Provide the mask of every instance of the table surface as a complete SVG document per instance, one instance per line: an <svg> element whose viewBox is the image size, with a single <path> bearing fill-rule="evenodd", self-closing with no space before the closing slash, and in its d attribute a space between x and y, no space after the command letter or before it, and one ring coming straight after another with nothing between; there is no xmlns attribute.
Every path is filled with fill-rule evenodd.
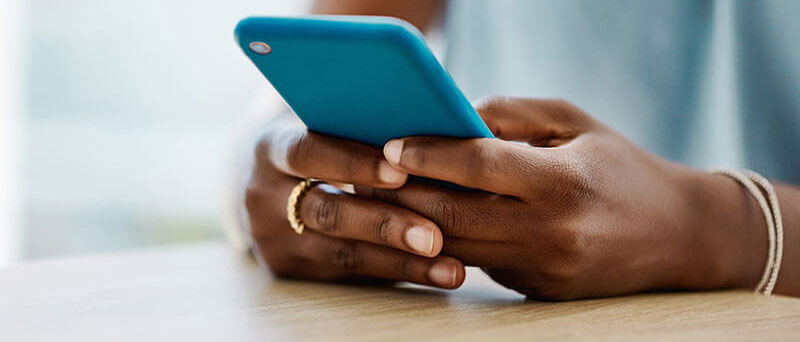
<svg viewBox="0 0 800 342"><path fill-rule="evenodd" d="M690 293L649 294L605 299L552 303L529 301L494 284L479 271L469 269L465 285L457 291L443 291L411 286L390 288L327 284L273 279L245 256L222 243L211 243L28 263L0 270L0 341L49 340L246 341L345 340L350 341L441 340L477 341L546 339L564 341L580 340L603 341L731 341L735 340L800 341L800 299L777 296L767 297L741 291Z"/></svg>

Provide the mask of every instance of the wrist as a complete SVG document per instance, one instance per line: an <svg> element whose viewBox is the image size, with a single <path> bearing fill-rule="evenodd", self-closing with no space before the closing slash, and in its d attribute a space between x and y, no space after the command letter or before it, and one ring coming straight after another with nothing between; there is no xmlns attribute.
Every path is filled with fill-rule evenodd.
<svg viewBox="0 0 800 342"><path fill-rule="evenodd" d="M681 287L695 289L736 288L745 289L754 289L762 275L767 256L767 232L765 219L756 201L742 185L729 177L692 170L688 175L684 187L686 196L685 201L690 219L688 226L692 240L687 255Z"/></svg>

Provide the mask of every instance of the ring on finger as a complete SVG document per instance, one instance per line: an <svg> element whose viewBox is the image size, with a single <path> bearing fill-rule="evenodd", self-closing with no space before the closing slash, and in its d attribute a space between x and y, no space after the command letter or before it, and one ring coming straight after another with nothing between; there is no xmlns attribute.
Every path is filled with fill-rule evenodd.
<svg viewBox="0 0 800 342"><path fill-rule="evenodd" d="M305 179L293 187L287 200L287 204L286 208L287 212L287 218L291 227L298 235L303 233L305 226L300 217L299 204L302 199L308 191L315 185L321 183L320 181L308 179Z"/></svg>

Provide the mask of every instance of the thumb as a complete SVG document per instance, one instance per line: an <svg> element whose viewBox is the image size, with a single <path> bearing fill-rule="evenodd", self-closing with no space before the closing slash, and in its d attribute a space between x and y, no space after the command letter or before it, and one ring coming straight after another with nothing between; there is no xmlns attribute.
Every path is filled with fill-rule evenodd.
<svg viewBox="0 0 800 342"><path fill-rule="evenodd" d="M596 122L579 108L563 100L506 97L502 96L493 96L474 101L473 106L496 137L505 140L525 141L535 146L559 146L597 126Z"/></svg>

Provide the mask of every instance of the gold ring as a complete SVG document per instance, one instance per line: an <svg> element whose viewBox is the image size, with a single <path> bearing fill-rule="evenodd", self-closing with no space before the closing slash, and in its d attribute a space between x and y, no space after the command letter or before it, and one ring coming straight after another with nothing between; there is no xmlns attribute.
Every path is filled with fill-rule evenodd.
<svg viewBox="0 0 800 342"><path fill-rule="evenodd" d="M286 207L288 220L292 229L298 234L302 234L304 230L305 226L300 217L298 205L308 190L320 181L306 179L294 186L288 198Z"/></svg>

